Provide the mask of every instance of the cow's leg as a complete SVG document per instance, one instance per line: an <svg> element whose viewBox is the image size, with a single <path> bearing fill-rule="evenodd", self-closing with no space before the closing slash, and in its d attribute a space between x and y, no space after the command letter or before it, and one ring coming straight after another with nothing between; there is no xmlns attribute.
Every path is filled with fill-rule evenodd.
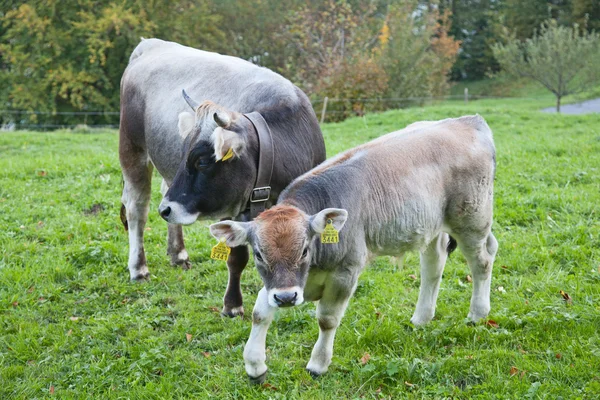
<svg viewBox="0 0 600 400"><path fill-rule="evenodd" d="M468 318L474 321L487 317L490 310L490 293L491 279L493 264L498 247L498 243L493 234L490 232L482 238L474 235L461 235L457 240L458 244L466 259L471 271L473 282L473 290Z"/></svg>
<svg viewBox="0 0 600 400"><path fill-rule="evenodd" d="M420 260L421 268L420 277L421 281L419 295L415 311L410 321L415 325L422 325L431 321L434 317L438 293L443 271L447 257L447 246L449 237L446 233L442 233L437 237L420 253Z"/></svg>
<svg viewBox="0 0 600 400"><path fill-rule="evenodd" d="M228 258L227 263L229 274L227 289L223 300L224 304L222 314L230 317L243 316L244 313L240 277L247 264L249 259L249 253L248 246L242 245L231 249L231 252Z"/></svg>
<svg viewBox="0 0 600 400"><path fill-rule="evenodd" d="M151 180L153 167L146 153L141 151L137 152L132 152L126 155L121 154L121 163L123 167L123 171L124 185L122 197L122 202L126 210L126 216L128 228L129 242L129 255L128 266L131 280L143 280L149 278L149 271L146 262L143 239L144 229L147 219L149 205L151 193Z"/></svg>
<svg viewBox="0 0 600 400"><path fill-rule="evenodd" d="M317 306L317 316L319 327L319 334L318 339L312 351L311 356L306 368L313 378L319 376L326 372L331 362L333 351L333 346L336 330L340 323L348 304L350 298L356 287L357 272L363 268L348 268L343 275L330 276L325 286L322 297Z"/></svg>
<svg viewBox="0 0 600 400"><path fill-rule="evenodd" d="M266 337L269 326L272 321L277 308L269 305L267 291L264 287L260 290L253 311L251 333L244 349L244 355L245 369L250 379L254 383L263 383L266 377L267 367L265 363L266 359Z"/></svg>
<svg viewBox="0 0 600 400"><path fill-rule="evenodd" d="M183 236L183 230L181 225L173 224L168 224L168 232L167 243L168 241L167 253L170 258L171 265L176 266L181 266L185 270L190 269L191 265L188 254L185 248ZM164 198L169 186L163 178L161 185L161 192Z"/></svg>

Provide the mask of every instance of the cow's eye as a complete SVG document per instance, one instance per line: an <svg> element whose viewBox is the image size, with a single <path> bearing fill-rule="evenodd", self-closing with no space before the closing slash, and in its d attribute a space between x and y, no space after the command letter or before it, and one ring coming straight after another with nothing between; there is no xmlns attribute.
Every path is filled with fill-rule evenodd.
<svg viewBox="0 0 600 400"><path fill-rule="evenodd" d="M302 258L306 258L308 254L309 250L309 248L307 247L303 250L302 257Z"/></svg>
<svg viewBox="0 0 600 400"><path fill-rule="evenodd" d="M264 261L260 253L258 252L254 252L254 255L256 259L257 260L261 262L265 262Z"/></svg>
<svg viewBox="0 0 600 400"><path fill-rule="evenodd" d="M208 167L210 164L210 159L198 159L195 164L195 168L199 170Z"/></svg>

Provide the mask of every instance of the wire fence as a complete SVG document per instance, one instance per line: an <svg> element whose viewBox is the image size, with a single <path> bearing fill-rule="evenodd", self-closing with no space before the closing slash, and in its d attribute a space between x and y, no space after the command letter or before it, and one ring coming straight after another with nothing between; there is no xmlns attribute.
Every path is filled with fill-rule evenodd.
<svg viewBox="0 0 600 400"><path fill-rule="evenodd" d="M119 125L120 111L58 111L20 110L2 109L0 113L0 130L4 131L21 130L43 130L70 129L83 132L100 129L116 129ZM495 99L501 99L540 100L532 97L510 97L502 96L470 95L466 90L465 95L427 96L376 98L324 98L312 100L312 105L321 122L339 121L352 116L362 116L368 113L400 108L405 108L413 106L422 106L444 101L462 101L467 102L476 100Z"/></svg>

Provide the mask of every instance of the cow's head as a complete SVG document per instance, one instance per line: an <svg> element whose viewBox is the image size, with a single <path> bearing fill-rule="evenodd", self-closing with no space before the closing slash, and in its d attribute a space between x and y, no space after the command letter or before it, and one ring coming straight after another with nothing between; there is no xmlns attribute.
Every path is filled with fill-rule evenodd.
<svg viewBox="0 0 600 400"><path fill-rule="evenodd" d="M303 294L314 248L314 241L324 230L329 220L338 231L344 226L347 218L347 211L343 209L328 208L312 216L307 214L295 207L287 205L278 205L260 214L253 222L245 222L223 221L210 226L211 234L219 240L224 240L228 246L233 247L248 243L252 246L255 259L255 264L262 278L264 285L268 292L268 300L270 305L276 307L283 307L301 304L304 299Z"/></svg>
<svg viewBox="0 0 600 400"><path fill-rule="evenodd" d="M163 199L159 207L159 213L168 223L183 224L191 224L198 218L219 218L235 216L242 212L251 193L256 177L256 166L253 155L249 154L249 150L256 141L253 124L240 113L231 111L209 101L199 104L190 98L183 92L184 98L195 113L181 112L178 125L180 133L185 139L182 160L175 177Z"/></svg>

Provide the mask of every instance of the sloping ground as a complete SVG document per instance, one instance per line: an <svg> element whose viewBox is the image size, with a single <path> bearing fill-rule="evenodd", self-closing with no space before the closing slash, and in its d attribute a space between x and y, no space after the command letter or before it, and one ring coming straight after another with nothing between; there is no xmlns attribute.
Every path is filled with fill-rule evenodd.
<svg viewBox="0 0 600 400"><path fill-rule="evenodd" d="M566 114L581 114L596 113L600 113L600 98L596 98L596 99L584 101L579 103L570 104L561 106L561 113ZM541 110L541 111L549 113L556 113L556 107L549 107Z"/></svg>

